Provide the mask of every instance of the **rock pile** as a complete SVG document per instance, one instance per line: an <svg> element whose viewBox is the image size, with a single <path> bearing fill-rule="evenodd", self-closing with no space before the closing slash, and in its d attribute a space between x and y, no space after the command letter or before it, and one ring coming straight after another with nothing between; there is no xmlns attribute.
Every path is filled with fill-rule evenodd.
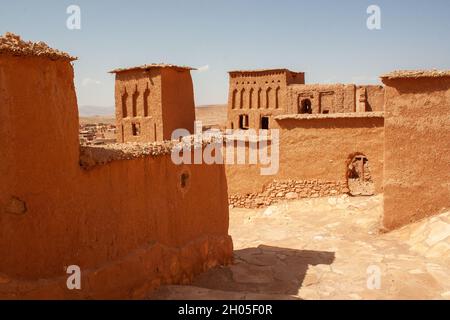
<svg viewBox="0 0 450 320"><path fill-rule="evenodd" d="M344 194L349 192L345 181L340 182L332 181L322 181L314 179L315 180L304 180L300 181L292 180L274 181L264 187L262 193L253 193L242 195L231 195L229 198L229 203L232 207L247 208L257 208L266 207L284 200L293 200L303 198L316 198Z"/></svg>
<svg viewBox="0 0 450 320"><path fill-rule="evenodd" d="M46 43L40 41L35 43L30 41L27 42L22 40L19 36L9 32L4 34L6 35L0 37L0 54L10 54L16 56L31 56L44 57L48 58L52 60L65 60L72 61L78 59L75 57L73 57L66 53L49 47Z"/></svg>

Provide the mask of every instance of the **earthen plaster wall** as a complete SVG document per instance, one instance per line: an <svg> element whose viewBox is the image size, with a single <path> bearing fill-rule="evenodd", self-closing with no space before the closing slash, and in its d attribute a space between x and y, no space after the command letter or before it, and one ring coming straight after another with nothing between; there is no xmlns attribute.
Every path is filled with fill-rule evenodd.
<svg viewBox="0 0 450 320"><path fill-rule="evenodd" d="M175 166L168 155L146 156L130 160L119 160L87 170L80 168L80 149L78 141L78 125L77 104L73 81L73 68L68 61L52 61L46 58L30 57L15 57L3 54L0 57L0 173L2 180L0 190L0 298L140 298L161 283L187 283L196 274L218 264L228 263L231 259L232 245L228 232L228 208L225 171L222 165ZM65 267L78 264L82 271L82 290L69 291L66 286L67 275Z"/></svg>
<svg viewBox="0 0 450 320"><path fill-rule="evenodd" d="M277 174L265 176L260 174L260 165L248 165L248 158L245 165L227 165L226 169L229 195L253 193L261 192L264 186L275 180L289 180L305 181L316 179L317 183L332 184L346 182L346 168L349 155L358 152L365 154L369 160L371 172L377 193L382 193L383 174L384 122L382 116L372 117L353 117L345 118L320 116L316 119L288 118L281 120L276 120L276 126L280 131L279 149L280 147L279 170ZM246 155L250 154L247 145Z"/></svg>
<svg viewBox="0 0 450 320"><path fill-rule="evenodd" d="M116 76L115 89L116 118L118 131L117 136L117 142L147 142L169 140L175 129L183 128L193 133L195 117L195 108L192 79L189 70L169 67L143 69L139 68L117 72ZM137 128L138 132L133 133L133 123Z"/></svg>
<svg viewBox="0 0 450 320"><path fill-rule="evenodd" d="M182 128L187 130L193 134L195 118L195 108L193 82L189 71L180 71L176 69L166 68L162 68L162 110L164 134L164 140L169 140L171 137L174 130Z"/></svg>
<svg viewBox="0 0 450 320"><path fill-rule="evenodd" d="M365 87L367 100L366 106L366 110L367 112L371 112L384 111L385 97L385 90L384 86L378 85L367 85L362 87Z"/></svg>
<svg viewBox="0 0 450 320"><path fill-rule="evenodd" d="M353 112L355 103L355 85L333 84L308 84L306 85L293 85L289 87L289 100L288 113L300 113L299 108L304 99L308 99L311 101L312 113L323 113L326 109L329 113L348 112Z"/></svg>
<svg viewBox="0 0 450 320"><path fill-rule="evenodd" d="M162 82L160 72L156 69L148 70L137 70L122 72L116 74L115 89L116 118L117 126L117 142L142 142L162 140L163 136L162 110L161 107L162 102L161 91ZM140 126L140 135L134 136L132 130L132 123L138 123Z"/></svg>
<svg viewBox="0 0 450 320"><path fill-rule="evenodd" d="M450 75L431 77L435 74L429 72L430 76L406 77L402 76L382 79L386 86L385 152L384 182L384 224L386 228L392 229L437 213L450 206Z"/></svg>

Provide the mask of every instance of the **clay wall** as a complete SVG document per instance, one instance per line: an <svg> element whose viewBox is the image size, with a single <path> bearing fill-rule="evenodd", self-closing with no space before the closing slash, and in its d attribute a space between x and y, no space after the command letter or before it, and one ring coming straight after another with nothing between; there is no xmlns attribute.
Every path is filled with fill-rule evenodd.
<svg viewBox="0 0 450 320"><path fill-rule="evenodd" d="M296 114L297 113L301 113L302 104L304 100L308 99L311 104L313 114L322 113L354 112L355 96L355 85L331 84L309 84L307 85L293 85L289 87L289 102L288 113Z"/></svg>
<svg viewBox="0 0 450 320"><path fill-rule="evenodd" d="M170 68L163 68L161 72L162 76L162 116L164 136L163 136L164 140L170 140L172 133L175 129L186 129L193 134L195 118L195 108L193 82L189 71L184 70L182 71Z"/></svg>
<svg viewBox="0 0 450 320"><path fill-rule="evenodd" d="M446 208L450 208L450 76L436 76L431 71L429 76L425 77L420 75L416 78L400 77L386 78L382 79L386 86L385 152L384 182L384 226L389 230L440 212Z"/></svg>
<svg viewBox="0 0 450 320"><path fill-rule="evenodd" d="M375 193L381 193L383 182L383 158L384 138L383 117L379 115L373 117L366 113L367 117L356 117L342 118L323 115L318 115L325 118L312 119L304 118L292 119L288 117L282 120L276 120L277 127L280 131L279 144L280 148L279 161L279 170L277 174L264 176L260 174L260 165L252 165L246 160L247 165L226 165L228 187L228 192L230 196L263 192L264 186L276 180L281 181L290 179L298 182L314 180L317 185L329 185L346 183L346 169L349 156L356 152L362 153L368 157L371 172L375 185ZM336 189L340 194L342 190L340 187ZM246 155L250 153L246 145ZM299 197L303 193L299 191Z"/></svg>
<svg viewBox="0 0 450 320"><path fill-rule="evenodd" d="M223 165L209 165L175 166L167 154L144 152L140 155L130 155L130 160L117 160L85 170L80 165L80 147L78 141L78 121L76 97L73 82L73 68L69 62L33 57L14 57L2 54L0 58L0 172L2 179L0 186L0 257L0 298L142 298L151 289L162 283L187 283L196 274L218 264L229 263L232 255L232 244L228 232L228 209L225 171ZM70 265L79 265L82 271L82 290L69 291L66 286L67 275L65 268ZM115 150L114 154L127 158L127 151Z"/></svg>
<svg viewBox="0 0 450 320"><path fill-rule="evenodd" d="M366 91L367 102L366 105L366 112L371 112L384 111L385 97L385 90L384 86L378 85L367 85L363 87L365 87Z"/></svg>
<svg viewBox="0 0 450 320"><path fill-rule="evenodd" d="M117 126L117 142L146 142L162 140L163 136L162 109L161 110L162 102L161 90L162 84L161 75L158 69L152 69L148 70L136 70L118 73L116 74L115 89L116 118ZM138 126L134 129L140 132L133 132L133 125Z"/></svg>

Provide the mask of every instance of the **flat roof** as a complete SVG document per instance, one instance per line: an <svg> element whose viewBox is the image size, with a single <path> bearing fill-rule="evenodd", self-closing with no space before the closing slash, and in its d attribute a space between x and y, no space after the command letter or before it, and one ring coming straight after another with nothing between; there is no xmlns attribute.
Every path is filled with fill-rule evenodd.
<svg viewBox="0 0 450 320"><path fill-rule="evenodd" d="M41 41L37 42L26 41L22 40L20 36L10 32L6 32L3 36L0 36L0 54L9 54L14 56L31 57L42 57L47 58L51 60L61 60L72 61L77 60L77 58L69 55L69 54L56 49L51 48L45 43Z"/></svg>
<svg viewBox="0 0 450 320"><path fill-rule="evenodd" d="M129 71L142 70L147 70L155 68L171 68L184 71L196 70L198 69L187 66L180 66L171 64L159 63L153 63L151 64L145 64L143 65L124 68L118 68L111 71L108 73L117 73Z"/></svg>
<svg viewBox="0 0 450 320"><path fill-rule="evenodd" d="M326 119L331 119L354 118L384 118L384 112L379 111L377 112L360 112L340 113L318 114L291 114L275 116L275 120L303 120Z"/></svg>
<svg viewBox="0 0 450 320"><path fill-rule="evenodd" d="M275 68L273 69L263 69L245 70L238 70L228 71L229 74L234 73L255 73L272 72L286 72L299 73L303 73L305 72L300 72L292 71L288 69L284 68Z"/></svg>
<svg viewBox="0 0 450 320"><path fill-rule="evenodd" d="M382 79L408 79L429 78L450 77L450 70L437 70L434 69L430 70L399 70L384 74L379 77Z"/></svg>

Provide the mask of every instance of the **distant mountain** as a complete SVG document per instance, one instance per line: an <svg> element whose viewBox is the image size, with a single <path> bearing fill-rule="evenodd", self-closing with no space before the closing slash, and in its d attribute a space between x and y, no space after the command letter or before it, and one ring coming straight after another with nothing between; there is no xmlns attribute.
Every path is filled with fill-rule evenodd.
<svg viewBox="0 0 450 320"><path fill-rule="evenodd" d="M78 106L79 116L83 117L98 116L114 116L115 110L114 106L109 107L93 106Z"/></svg>

